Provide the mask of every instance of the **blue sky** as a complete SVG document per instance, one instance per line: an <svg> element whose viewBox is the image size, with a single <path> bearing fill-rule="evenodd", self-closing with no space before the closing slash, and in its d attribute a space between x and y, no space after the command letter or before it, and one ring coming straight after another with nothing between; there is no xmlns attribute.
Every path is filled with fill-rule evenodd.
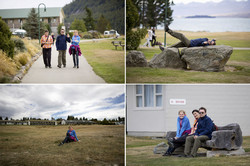
<svg viewBox="0 0 250 166"><path fill-rule="evenodd" d="M68 115L72 115L79 118L81 117L102 119L105 118L112 119L110 118L125 117L124 105L125 107L124 94L124 85L14 85L10 86L4 85L0 85L0 116L5 117L10 117L14 119L19 119L25 117L30 117L51 119L51 117L58 118L67 118Z"/></svg>

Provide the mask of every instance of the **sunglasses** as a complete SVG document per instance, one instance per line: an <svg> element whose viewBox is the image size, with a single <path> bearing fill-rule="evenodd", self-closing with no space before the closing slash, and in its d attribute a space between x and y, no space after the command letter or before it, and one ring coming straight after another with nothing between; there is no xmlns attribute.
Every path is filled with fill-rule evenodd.
<svg viewBox="0 0 250 166"><path fill-rule="evenodd" d="M199 112L199 114L205 114L205 112Z"/></svg>

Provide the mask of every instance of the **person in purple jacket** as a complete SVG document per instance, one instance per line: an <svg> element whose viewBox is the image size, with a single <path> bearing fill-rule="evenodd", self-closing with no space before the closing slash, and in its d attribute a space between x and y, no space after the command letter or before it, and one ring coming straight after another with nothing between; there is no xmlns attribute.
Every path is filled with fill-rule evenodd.
<svg viewBox="0 0 250 166"><path fill-rule="evenodd" d="M170 48L173 47L177 48L182 47L194 47L201 46L216 45L216 40L214 39L210 40L207 38L202 38L194 39L190 40L181 33L173 31L174 30L169 29L169 28L166 24L165 27L165 32L167 32L172 36L180 40L181 41L170 46ZM159 46L161 47L159 48L163 51L164 51L164 47Z"/></svg>
<svg viewBox="0 0 250 166"><path fill-rule="evenodd" d="M74 131L72 126L69 126L69 130L67 131L65 139L57 146L59 146L63 145L65 143L74 142L79 141L79 142L81 141L77 139L79 138L77 138L75 130Z"/></svg>

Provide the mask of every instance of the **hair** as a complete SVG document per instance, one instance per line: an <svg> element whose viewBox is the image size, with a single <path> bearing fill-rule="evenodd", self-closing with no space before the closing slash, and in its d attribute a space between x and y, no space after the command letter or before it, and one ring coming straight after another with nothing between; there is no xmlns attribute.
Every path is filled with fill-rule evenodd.
<svg viewBox="0 0 250 166"><path fill-rule="evenodd" d="M76 31L78 34L78 30L74 30L74 34Z"/></svg>
<svg viewBox="0 0 250 166"><path fill-rule="evenodd" d="M60 30L65 30L63 28Z"/></svg>
<svg viewBox="0 0 250 166"><path fill-rule="evenodd" d="M69 128L72 128L73 130L73 128L70 124Z"/></svg>
<svg viewBox="0 0 250 166"><path fill-rule="evenodd" d="M199 113L200 112L196 109L195 108L192 112L192 114L195 112Z"/></svg>
<svg viewBox="0 0 250 166"><path fill-rule="evenodd" d="M186 114L184 110L179 110L178 113L179 115L182 111L183 112L185 116Z"/></svg>
<svg viewBox="0 0 250 166"><path fill-rule="evenodd" d="M45 32L50 32L47 30L45 30Z"/></svg>
<svg viewBox="0 0 250 166"><path fill-rule="evenodd" d="M207 111L205 107L200 107L199 110L204 110L206 114Z"/></svg>
<svg viewBox="0 0 250 166"><path fill-rule="evenodd" d="M212 38L211 43L213 40L214 44L212 45L216 45L216 41L217 40L213 39Z"/></svg>

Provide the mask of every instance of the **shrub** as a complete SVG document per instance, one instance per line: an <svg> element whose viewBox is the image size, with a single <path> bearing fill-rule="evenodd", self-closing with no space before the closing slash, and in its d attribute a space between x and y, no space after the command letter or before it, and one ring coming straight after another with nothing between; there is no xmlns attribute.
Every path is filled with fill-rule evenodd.
<svg viewBox="0 0 250 166"><path fill-rule="evenodd" d="M69 32L69 33L71 40L73 36L73 32Z"/></svg>
<svg viewBox="0 0 250 166"><path fill-rule="evenodd" d="M93 39L93 38L92 34L88 32L84 32L82 35L84 36L81 38L88 39Z"/></svg>
<svg viewBox="0 0 250 166"><path fill-rule="evenodd" d="M132 31L132 30L127 32L126 35L126 49L129 50L135 50L139 47L141 40L142 39L144 38L147 32L147 30L145 29L137 29L137 31Z"/></svg>
<svg viewBox="0 0 250 166"><path fill-rule="evenodd" d="M15 45L15 48L20 51L22 52L26 50L26 48L24 42L19 38L12 38L11 41L12 39Z"/></svg>
<svg viewBox="0 0 250 166"><path fill-rule="evenodd" d="M1 50L0 51L0 76L1 78L5 76L10 76L14 75L17 71L16 65L15 64L13 60L7 56L6 57L6 53Z"/></svg>

